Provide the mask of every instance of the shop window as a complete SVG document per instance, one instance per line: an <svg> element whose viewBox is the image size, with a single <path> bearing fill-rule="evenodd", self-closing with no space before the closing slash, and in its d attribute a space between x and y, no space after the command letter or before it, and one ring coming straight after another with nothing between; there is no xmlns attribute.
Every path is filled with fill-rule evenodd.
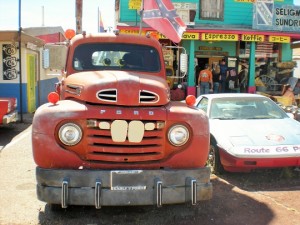
<svg viewBox="0 0 300 225"><path fill-rule="evenodd" d="M279 84L282 78L280 74L276 65L278 61L279 54L280 44L276 43L266 42L257 42L255 52L255 76L260 76L264 79L261 79L263 83L269 85L269 88L278 89L276 88L280 88L276 86L277 82ZM244 42L240 42L239 60L241 64L249 65L250 49L250 42Z"/></svg>
<svg viewBox="0 0 300 225"><path fill-rule="evenodd" d="M255 55L256 61L256 66L260 66L264 64L268 64L270 66L278 61L279 53L279 44L277 43L263 42L258 42L256 45ZM250 43L248 42L240 42L240 52L239 56L241 60L242 59L246 61L248 61L250 56Z"/></svg>
<svg viewBox="0 0 300 225"><path fill-rule="evenodd" d="M200 9L200 19L211 20L223 20L224 18L224 0L202 0L200 1L199 1L201 6Z"/></svg>

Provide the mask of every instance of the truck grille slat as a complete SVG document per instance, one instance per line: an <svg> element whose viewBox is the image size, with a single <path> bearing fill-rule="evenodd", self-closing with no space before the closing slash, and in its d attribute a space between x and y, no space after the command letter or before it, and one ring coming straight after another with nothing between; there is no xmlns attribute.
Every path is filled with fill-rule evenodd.
<svg viewBox="0 0 300 225"><path fill-rule="evenodd" d="M143 129L143 135L141 140L134 142L136 140L130 142L128 135L124 141L114 141L111 132L114 132L109 128L101 129L97 126L103 121L97 120L96 126L92 127L88 127L86 134L85 134L88 145L87 151L85 156L86 160L104 162L104 161L111 162L133 162L157 160L161 159L164 157L162 149L164 149L164 144L165 140L164 133L164 128L155 128L151 130ZM112 126L114 120L106 120L105 123L110 124L108 127ZM147 122L140 121L140 123L152 123L156 125L157 121L145 121ZM130 128L128 126L127 136ZM130 124L130 121L126 121L126 123Z"/></svg>

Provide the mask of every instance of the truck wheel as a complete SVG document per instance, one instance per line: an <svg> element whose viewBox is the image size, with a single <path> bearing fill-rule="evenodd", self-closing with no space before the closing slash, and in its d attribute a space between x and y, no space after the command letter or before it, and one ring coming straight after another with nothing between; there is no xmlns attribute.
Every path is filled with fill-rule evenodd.
<svg viewBox="0 0 300 225"><path fill-rule="evenodd" d="M208 165L211 169L211 172L215 174L223 174L225 170L224 169L221 163L218 148L215 143L211 143L210 145L210 149L207 162L207 167Z"/></svg>

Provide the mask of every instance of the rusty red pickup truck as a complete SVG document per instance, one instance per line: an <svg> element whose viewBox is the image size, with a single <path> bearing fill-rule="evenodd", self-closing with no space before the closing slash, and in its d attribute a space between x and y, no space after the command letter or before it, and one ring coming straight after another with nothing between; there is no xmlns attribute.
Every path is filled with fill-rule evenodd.
<svg viewBox="0 0 300 225"><path fill-rule="evenodd" d="M49 94L49 102L38 108L33 118L32 133L33 156L36 164L37 193L38 199L54 206L65 208L70 205L92 205L98 209L104 206L154 205L160 207L164 204L189 203L195 205L198 201L209 200L212 196L212 185L210 181L210 169L205 166L209 149L209 128L208 119L204 112L194 107L192 103L171 101L161 43L155 39L148 36L128 35L115 33L79 34L72 38L67 46L67 54L63 76L54 93Z"/></svg>

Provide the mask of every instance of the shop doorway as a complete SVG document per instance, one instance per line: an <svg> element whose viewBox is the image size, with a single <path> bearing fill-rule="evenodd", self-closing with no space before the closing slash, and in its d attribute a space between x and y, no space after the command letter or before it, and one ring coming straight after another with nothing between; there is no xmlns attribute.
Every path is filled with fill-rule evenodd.
<svg viewBox="0 0 300 225"><path fill-rule="evenodd" d="M197 57L197 62L199 69L200 70L204 69L205 64L207 64L211 67L209 68L212 69L214 63L215 64L219 64L219 62L225 57L223 56L213 56L209 57L201 56L199 57Z"/></svg>
<svg viewBox="0 0 300 225"><path fill-rule="evenodd" d="M29 113L33 113L36 109L36 88L35 90L36 82L36 55L32 54L27 54L27 66L26 64L27 70L27 107Z"/></svg>
<svg viewBox="0 0 300 225"><path fill-rule="evenodd" d="M206 63L207 64L208 64L211 70L214 66L212 66L220 63L220 61L225 57L223 56L213 56L209 57L205 56L197 56L197 62L195 74L195 81L199 80L198 79L199 72L204 69Z"/></svg>
<svg viewBox="0 0 300 225"><path fill-rule="evenodd" d="M199 70L203 70L205 66L205 64L209 64L209 58L204 58L200 57L202 58L197 58L197 62L198 64Z"/></svg>

